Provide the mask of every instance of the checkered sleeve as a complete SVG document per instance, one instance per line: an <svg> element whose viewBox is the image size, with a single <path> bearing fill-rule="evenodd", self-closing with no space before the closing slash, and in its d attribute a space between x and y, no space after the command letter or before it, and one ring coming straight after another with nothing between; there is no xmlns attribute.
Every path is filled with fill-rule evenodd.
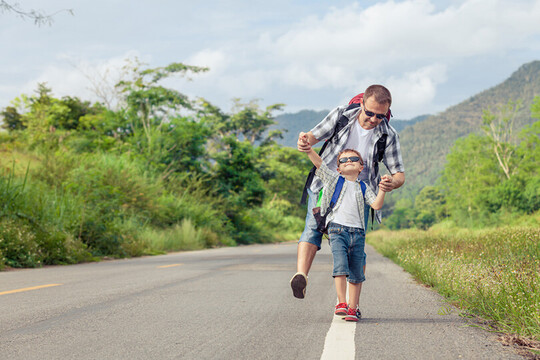
<svg viewBox="0 0 540 360"><path fill-rule="evenodd" d="M399 138L398 134L394 131L393 131L388 134L386 145L383 161L386 167L391 174L394 174L398 172L404 172L405 170L402 158L400 147Z"/></svg>
<svg viewBox="0 0 540 360"><path fill-rule="evenodd" d="M333 133L335 127L344 109L342 107L338 107L333 110L318 124L314 127L311 131L315 138L320 141L328 139Z"/></svg>
<svg viewBox="0 0 540 360"><path fill-rule="evenodd" d="M324 162L322 162L320 167L317 169L315 174L320 178L326 188L328 186L340 175L338 173L331 170L328 167Z"/></svg>
<svg viewBox="0 0 540 360"><path fill-rule="evenodd" d="M372 189L368 186L366 186L365 199L366 204L371 205L376 199L376 195Z"/></svg>

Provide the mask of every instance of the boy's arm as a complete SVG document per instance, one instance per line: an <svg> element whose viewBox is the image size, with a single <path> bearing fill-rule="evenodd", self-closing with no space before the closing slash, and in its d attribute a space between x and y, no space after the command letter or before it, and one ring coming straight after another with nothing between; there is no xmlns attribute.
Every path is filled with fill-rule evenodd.
<svg viewBox="0 0 540 360"><path fill-rule="evenodd" d="M308 155L308 156L316 168L318 169L321 167L322 161L321 157L312 149L309 149L311 150L307 153Z"/></svg>
<svg viewBox="0 0 540 360"><path fill-rule="evenodd" d="M314 138L310 133L303 133L302 131L299 135L298 144L298 150L306 153L316 168L319 169L322 163L321 157L315 152L311 146ZM316 138L315 141L316 144Z"/></svg>
<svg viewBox="0 0 540 360"><path fill-rule="evenodd" d="M370 206L375 210L380 210L382 207L384 203L385 191L384 191L380 188L375 200Z"/></svg>
<svg viewBox="0 0 540 360"><path fill-rule="evenodd" d="M384 203L385 192L392 191L387 189L388 184L384 182L392 182L392 176L388 175L384 175L381 179L381 181L379 184L379 191L374 202L370 206L375 210L380 210ZM403 185L404 179L404 173L400 173L403 174L403 181L399 186Z"/></svg>

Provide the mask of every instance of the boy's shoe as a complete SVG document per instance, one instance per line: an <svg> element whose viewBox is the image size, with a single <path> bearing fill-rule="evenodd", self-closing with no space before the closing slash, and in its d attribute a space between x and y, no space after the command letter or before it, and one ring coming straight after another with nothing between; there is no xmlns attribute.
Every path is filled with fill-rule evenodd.
<svg viewBox="0 0 540 360"><path fill-rule="evenodd" d="M307 284L307 275L301 272L297 272L292 278L290 281L291 287L293 291L293 295L297 298L302 299L305 297L305 293Z"/></svg>
<svg viewBox="0 0 540 360"><path fill-rule="evenodd" d="M348 311L348 304L346 303L339 303L335 308L335 315L343 316L347 315Z"/></svg>
<svg viewBox="0 0 540 360"><path fill-rule="evenodd" d="M358 322L361 317L361 313L359 309L348 308L348 311L344 319L347 321L349 321Z"/></svg>

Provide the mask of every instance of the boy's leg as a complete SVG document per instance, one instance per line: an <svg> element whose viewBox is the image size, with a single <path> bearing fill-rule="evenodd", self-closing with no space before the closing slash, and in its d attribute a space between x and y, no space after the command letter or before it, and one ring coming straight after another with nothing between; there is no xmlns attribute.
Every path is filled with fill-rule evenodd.
<svg viewBox="0 0 540 360"><path fill-rule="evenodd" d="M343 231L343 226L334 224L331 223L328 230L329 233L330 243L333 259L333 275L338 299L338 303L347 303L346 295L347 285L347 276L349 276L348 248L347 233Z"/></svg>
<svg viewBox="0 0 540 360"><path fill-rule="evenodd" d="M348 280L349 282L349 306L355 308L358 306L363 282L365 281L365 234L364 230L360 229L352 235L353 239L353 245L349 255L349 260L350 276Z"/></svg>
<svg viewBox="0 0 540 360"><path fill-rule="evenodd" d="M337 295L338 299L338 303L347 303L346 293L347 291L347 282L345 274L340 276L335 276L334 279L336 290Z"/></svg>
<svg viewBox="0 0 540 360"><path fill-rule="evenodd" d="M317 230L317 224L313 215L312 209L315 207L317 200L317 194L315 194L308 188L308 204L304 230L299 240L297 250L297 272L290 281L291 287L293 291L293 295L298 298L304 298L307 284L307 276L310 270L313 261L317 251L320 249L322 240L322 233Z"/></svg>
<svg viewBox="0 0 540 360"><path fill-rule="evenodd" d="M362 283L353 283L349 282L349 300L348 304L350 309L351 308L355 309L357 308L359 304L359 300L361 289L361 287Z"/></svg>
<svg viewBox="0 0 540 360"><path fill-rule="evenodd" d="M365 233L367 233L368 225L368 221L369 222L371 218L370 214L371 208L369 205L365 204L364 211L364 217ZM367 256L365 252L365 247L364 247L363 267L363 271L364 275L366 271ZM360 296L363 282L362 282L358 284L358 297Z"/></svg>

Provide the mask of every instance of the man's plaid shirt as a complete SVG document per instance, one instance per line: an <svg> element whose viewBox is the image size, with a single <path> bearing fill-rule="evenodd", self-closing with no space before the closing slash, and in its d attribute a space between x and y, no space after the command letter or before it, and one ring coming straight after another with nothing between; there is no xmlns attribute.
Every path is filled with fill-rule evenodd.
<svg viewBox="0 0 540 360"><path fill-rule="evenodd" d="M368 171L368 180L367 184L376 194L378 191L378 186L381 176L374 165L375 163L376 142L381 138L382 134L387 134L386 145L383 162L390 173L405 172L400 147L399 138L397 133L386 121L382 121L378 126L373 129L374 133L368 148L369 152L368 161L364 158L364 168L363 172ZM342 106L334 109L316 126L311 131L315 138L321 141L330 138L338 121L342 114L349 118L349 122L336 136L327 146L321 157L323 161L331 168L335 168L335 166L339 152L343 150L347 143L351 128L361 111L360 107L345 111L348 106ZM314 193L318 193L323 186L322 181L315 175L310 188ZM377 211L377 220L381 222L381 216L379 211Z"/></svg>

